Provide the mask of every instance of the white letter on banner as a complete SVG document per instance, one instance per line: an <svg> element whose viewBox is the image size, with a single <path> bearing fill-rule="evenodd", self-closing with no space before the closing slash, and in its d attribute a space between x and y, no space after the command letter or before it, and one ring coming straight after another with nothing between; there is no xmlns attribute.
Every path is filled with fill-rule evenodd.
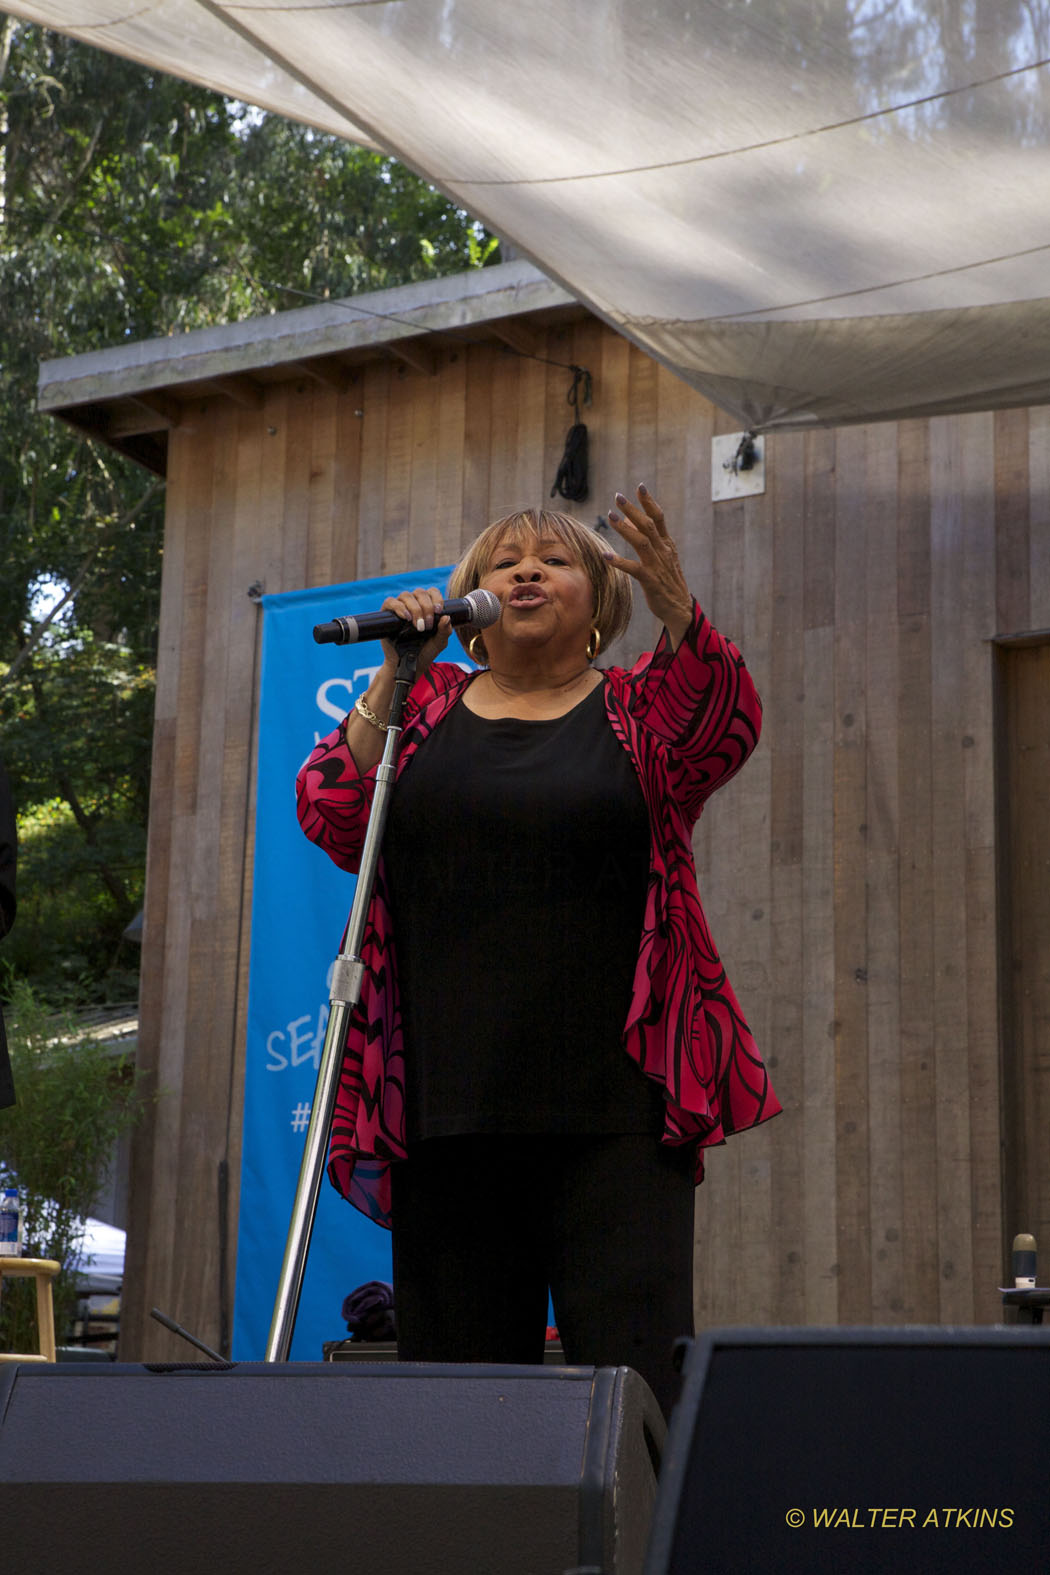
<svg viewBox="0 0 1050 1575"><path fill-rule="evenodd" d="M286 1069L288 1065L287 1057L281 1054L274 1046L274 1040L284 1040L284 1034L282 1030L275 1030L267 1036L266 1045L267 1053L270 1059L267 1064L267 1071L277 1071Z"/></svg>
<svg viewBox="0 0 1050 1575"><path fill-rule="evenodd" d="M313 1027L312 1013L290 1022L288 1027L291 1049L291 1065L297 1066L311 1060L316 1068L319 1064L319 1052ZM299 1053L303 1045L309 1046L305 1054ZM303 1025L310 1025L305 1032L301 1031Z"/></svg>
<svg viewBox="0 0 1050 1575"><path fill-rule="evenodd" d="M357 675L352 679L342 677L332 678L324 681L317 691L316 700L319 709L326 715L340 722L349 709L349 699L352 694L355 680ZM347 701L340 706L329 700L328 693L333 687L346 689L349 693Z"/></svg>
<svg viewBox="0 0 1050 1575"><path fill-rule="evenodd" d="M361 680L364 680L362 689L366 689L379 670L379 665L355 670L350 678L343 676L327 679L319 687L316 697L317 704L322 713L340 722L349 708L349 701L337 704L329 699L329 690L333 688L345 688L351 697Z"/></svg>
<svg viewBox="0 0 1050 1575"><path fill-rule="evenodd" d="M316 702L322 713L339 723L349 710L360 680L362 694L379 670L379 665L355 670L349 679L342 676L325 680L319 687L316 694ZM337 703L329 698L329 691L334 688L342 688L349 691L345 702ZM315 746L323 735L315 731Z"/></svg>

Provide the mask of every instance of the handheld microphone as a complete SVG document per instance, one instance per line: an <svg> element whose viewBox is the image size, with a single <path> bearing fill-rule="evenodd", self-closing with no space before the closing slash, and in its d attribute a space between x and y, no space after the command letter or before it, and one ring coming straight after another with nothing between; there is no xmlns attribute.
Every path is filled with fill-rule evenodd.
<svg viewBox="0 0 1050 1575"><path fill-rule="evenodd" d="M395 637L409 627L404 619L392 612L382 610L353 616L339 617L333 621L315 626L312 634L316 643L348 644L366 640ZM468 623L482 628L487 627L498 619L501 609L499 598L490 590L476 589L463 598L445 601L441 616L449 616L454 626ZM433 631L427 631L428 639Z"/></svg>

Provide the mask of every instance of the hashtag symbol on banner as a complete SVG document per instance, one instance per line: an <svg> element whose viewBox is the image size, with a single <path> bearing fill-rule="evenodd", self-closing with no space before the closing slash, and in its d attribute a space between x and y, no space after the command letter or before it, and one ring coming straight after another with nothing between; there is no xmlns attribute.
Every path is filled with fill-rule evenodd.
<svg viewBox="0 0 1050 1575"><path fill-rule="evenodd" d="M293 1108L291 1123L293 1132L301 1132L306 1130L310 1118L311 1108L310 1103L300 1102Z"/></svg>

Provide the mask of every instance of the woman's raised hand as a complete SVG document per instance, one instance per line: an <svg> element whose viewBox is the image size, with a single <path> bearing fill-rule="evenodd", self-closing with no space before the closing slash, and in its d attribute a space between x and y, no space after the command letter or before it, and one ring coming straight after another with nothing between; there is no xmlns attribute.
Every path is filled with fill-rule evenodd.
<svg viewBox="0 0 1050 1575"><path fill-rule="evenodd" d="M666 627L676 647L692 621L692 597L680 566L676 546L667 533L663 511L644 485L638 485L636 505L618 491L615 500L621 513L610 509L608 522L637 554L637 561L611 553L612 562L640 584L649 609Z"/></svg>
<svg viewBox="0 0 1050 1575"><path fill-rule="evenodd" d="M359 770L365 772L378 764L383 754L386 729L383 724L389 714L399 659L394 642L383 639L384 663L375 673L365 693L348 715L345 726L345 741ZM451 632L451 619L442 616L443 598L435 587L404 592L383 601L382 610L395 613L422 633L428 629L434 632L422 645L416 675L423 673L448 642Z"/></svg>
<svg viewBox="0 0 1050 1575"><path fill-rule="evenodd" d="M382 604L382 610L394 612L416 628L421 633L432 628L434 634L422 645L416 673L422 674L446 646L451 634L451 620L442 616L443 600L441 592L432 587L403 592L396 596L387 598ZM392 641L383 639L382 644L387 665L396 669L398 662L397 651Z"/></svg>

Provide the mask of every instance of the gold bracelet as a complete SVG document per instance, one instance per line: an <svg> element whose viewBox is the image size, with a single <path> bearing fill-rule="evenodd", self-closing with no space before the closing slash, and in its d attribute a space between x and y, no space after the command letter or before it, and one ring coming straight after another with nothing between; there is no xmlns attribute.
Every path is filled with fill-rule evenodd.
<svg viewBox="0 0 1050 1575"><path fill-rule="evenodd" d="M378 730L385 733L389 730L388 724L382 721L374 711L368 706L363 697L359 697L355 703L354 709L365 721Z"/></svg>

